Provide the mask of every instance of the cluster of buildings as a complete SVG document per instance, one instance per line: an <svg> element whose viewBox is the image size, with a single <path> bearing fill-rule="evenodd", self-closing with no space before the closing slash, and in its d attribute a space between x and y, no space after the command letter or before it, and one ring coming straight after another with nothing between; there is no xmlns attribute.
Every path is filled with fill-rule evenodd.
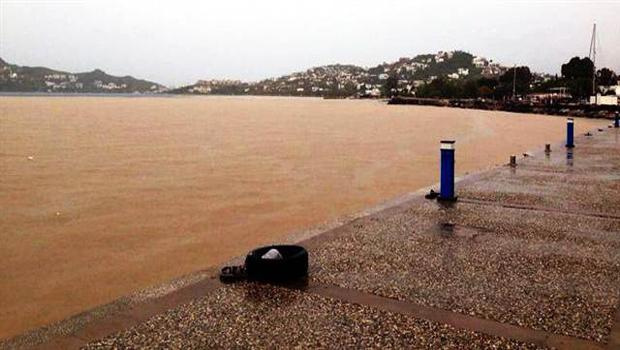
<svg viewBox="0 0 620 350"><path fill-rule="evenodd" d="M17 73L12 71L10 66L6 64L5 64L0 59L0 79L7 80L14 80L18 78L18 74Z"/></svg>
<svg viewBox="0 0 620 350"><path fill-rule="evenodd" d="M252 84L249 88L249 92L259 94L303 95L312 95L321 96L336 91L348 91L353 93L361 82L369 74L361 68L349 65L332 65L312 68L304 72L299 72L277 78L268 79Z"/></svg>
<svg viewBox="0 0 620 350"><path fill-rule="evenodd" d="M73 74L69 74L56 73L52 74L48 74L44 76L44 83L48 90L48 91L67 90L79 90L83 89L83 83L78 82L78 77Z"/></svg>
<svg viewBox="0 0 620 350"><path fill-rule="evenodd" d="M127 92L142 93L157 93L165 91L165 87L155 83L143 80L139 80L129 76L121 77L111 76L100 70L95 70L91 72L79 73L71 73L58 71L43 67L33 67L21 66L9 64L0 59L0 91L41 92L68 92L72 93L81 92L97 93L101 92L108 93L123 93Z"/></svg>
<svg viewBox="0 0 620 350"><path fill-rule="evenodd" d="M188 90L189 93L204 94L216 93L219 91L225 89L236 89L245 84L238 80L199 80L192 86Z"/></svg>
<svg viewBox="0 0 620 350"><path fill-rule="evenodd" d="M556 87L548 89L546 92L538 93L531 93L524 97L526 101L537 103L543 103L545 104L557 102L570 102L574 100L568 88L564 87ZM587 103L593 105L612 106L616 106L620 105L620 81L619 79L616 85L606 86L598 86L598 93L588 98Z"/></svg>
<svg viewBox="0 0 620 350"><path fill-rule="evenodd" d="M54 73L55 74L49 74L44 76L45 80L58 81L64 81L75 82L79 79L76 75L72 74L68 74Z"/></svg>
<svg viewBox="0 0 620 350"><path fill-rule="evenodd" d="M330 65L312 68L306 71L264 80L254 83L247 83L231 80L206 80L199 81L188 89L189 93L208 94L221 94L228 93L264 95L340 96L379 97L385 85L390 77L395 77L398 92L402 94L414 94L417 88L440 77L446 77L450 79L461 79L482 74L497 75L502 74L506 69L482 57L476 57L464 52L456 51L441 51L435 54L421 55L412 58L404 57L395 62L389 63L383 63L375 67L367 68L351 65Z"/></svg>
<svg viewBox="0 0 620 350"><path fill-rule="evenodd" d="M590 97L589 104L604 105L620 105L620 79L617 79L616 85L606 86L599 86L598 88L599 92L595 95Z"/></svg>
<svg viewBox="0 0 620 350"><path fill-rule="evenodd" d="M53 73L55 74L49 74L44 76L44 83L48 91L80 91L84 89L84 83L79 81L77 75L71 74ZM92 83L92 89L106 91L118 91L127 89L127 84L123 83L105 82L101 80L94 80Z"/></svg>
<svg viewBox="0 0 620 350"><path fill-rule="evenodd" d="M127 84L124 83L118 84L111 82L106 83L100 80L96 80L93 82L93 86L97 89L108 90L108 91L115 90L123 90L127 88Z"/></svg>

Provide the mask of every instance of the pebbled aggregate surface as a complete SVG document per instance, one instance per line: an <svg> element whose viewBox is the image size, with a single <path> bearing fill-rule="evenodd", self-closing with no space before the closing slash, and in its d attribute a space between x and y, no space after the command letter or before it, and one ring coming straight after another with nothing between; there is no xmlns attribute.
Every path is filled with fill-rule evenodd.
<svg viewBox="0 0 620 350"><path fill-rule="evenodd" d="M442 204L435 201L414 200L382 212L358 219L338 229L336 235L310 242L310 283L329 284L523 327L605 343L612 327L620 293L620 141L610 133L602 133L595 139L581 139L572 152L557 148L549 155L537 154L519 159L517 168L500 167L456 185L460 201L454 204ZM86 349L141 348L352 348L492 349L533 348L537 346L479 333L455 329L451 326L355 304L351 304L301 291L257 284L244 283L222 287L212 293L158 315L135 327L87 344ZM515 208L510 205L531 206L527 208Z"/></svg>
<svg viewBox="0 0 620 350"><path fill-rule="evenodd" d="M543 154L520 160L516 169L502 167L485 173L476 180L456 185L460 201L449 206L430 201L413 204L408 208L388 216L367 218L354 223L355 229L311 250L314 260L312 277L315 282L326 283L506 323L605 343L611 329L620 291L620 215L620 187L620 144L611 136L596 141L586 140L575 149L572 163L567 164L564 149L547 157ZM531 205L534 209L506 208L504 204ZM483 203L466 203L470 198ZM551 210L535 210L536 206ZM583 215L595 213L603 216Z"/></svg>
<svg viewBox="0 0 620 350"><path fill-rule="evenodd" d="M452 327L410 317L378 310L364 306L349 304L299 291L254 284L241 284L221 288L213 294L161 314L138 326L87 345L84 349L152 349L157 348L186 349L223 348L230 349L253 348L320 348L324 349L347 348L351 349L365 348L468 349L537 349L535 345L452 328Z"/></svg>

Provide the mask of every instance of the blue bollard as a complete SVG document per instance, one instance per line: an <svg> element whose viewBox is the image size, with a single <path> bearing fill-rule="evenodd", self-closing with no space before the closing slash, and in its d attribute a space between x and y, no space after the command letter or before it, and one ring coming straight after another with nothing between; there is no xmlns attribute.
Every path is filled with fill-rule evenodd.
<svg viewBox="0 0 620 350"><path fill-rule="evenodd" d="M440 189L439 200L448 201L456 201L454 188L455 176L455 141L447 140L442 140L440 149L441 153L440 182Z"/></svg>
<svg viewBox="0 0 620 350"><path fill-rule="evenodd" d="M566 147L569 148L573 148L574 146L574 119L572 118L568 118L567 121L567 130Z"/></svg>
<svg viewBox="0 0 620 350"><path fill-rule="evenodd" d="M614 122L614 126L615 128L619 128L620 126L620 112L616 112L615 115Z"/></svg>

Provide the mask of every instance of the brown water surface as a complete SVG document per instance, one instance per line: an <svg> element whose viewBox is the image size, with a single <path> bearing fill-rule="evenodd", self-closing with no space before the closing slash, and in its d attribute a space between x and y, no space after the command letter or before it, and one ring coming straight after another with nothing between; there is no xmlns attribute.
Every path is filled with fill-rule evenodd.
<svg viewBox="0 0 620 350"><path fill-rule="evenodd" d="M561 142L565 131L565 118L431 107L389 106L376 101L327 100L294 98L226 98L0 97L0 339L64 318L142 288L228 260L260 244L278 241L294 230L307 228L437 182L438 174L439 139L456 139L457 171L462 174L506 162L509 155L542 148L545 143ZM602 125L602 121L577 119L577 133Z"/></svg>

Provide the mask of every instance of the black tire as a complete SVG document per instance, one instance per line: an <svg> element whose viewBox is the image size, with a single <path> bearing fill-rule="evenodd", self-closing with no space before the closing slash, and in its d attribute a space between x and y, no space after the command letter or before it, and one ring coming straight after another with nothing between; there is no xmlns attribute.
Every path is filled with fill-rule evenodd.
<svg viewBox="0 0 620 350"><path fill-rule="evenodd" d="M305 248L295 245L273 245L259 248L252 251L246 256L245 265L248 279L259 281L275 281L279 282L293 280L302 278L308 276L308 262L309 260L308 253ZM283 257L283 259L263 259L262 256L271 249L277 249Z"/></svg>

